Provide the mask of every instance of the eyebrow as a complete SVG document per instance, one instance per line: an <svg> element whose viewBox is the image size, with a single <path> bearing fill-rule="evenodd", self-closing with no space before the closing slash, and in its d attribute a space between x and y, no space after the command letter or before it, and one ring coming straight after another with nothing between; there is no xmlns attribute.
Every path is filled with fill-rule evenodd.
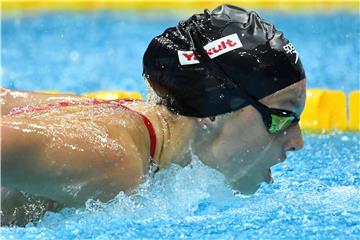
<svg viewBox="0 0 360 240"><path fill-rule="evenodd" d="M292 105L289 107L297 109L301 107L302 103L300 100L297 100L293 98L285 97L279 100L280 105Z"/></svg>
<svg viewBox="0 0 360 240"><path fill-rule="evenodd" d="M302 104L300 100L306 92L304 92L298 89L291 89L285 93L283 98L282 98L281 102L290 102L290 104L296 107L300 106Z"/></svg>

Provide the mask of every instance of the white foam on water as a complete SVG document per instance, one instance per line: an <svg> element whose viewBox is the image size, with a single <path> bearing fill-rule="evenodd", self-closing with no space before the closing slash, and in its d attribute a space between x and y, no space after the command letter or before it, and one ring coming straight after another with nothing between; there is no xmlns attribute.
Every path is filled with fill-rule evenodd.
<svg viewBox="0 0 360 240"><path fill-rule="evenodd" d="M344 148L341 136L307 137L308 143L303 151L287 155L290 159L273 169L275 184L262 186L256 194L250 196L234 195L221 173L206 166L194 155L192 163L184 168L175 165L163 170L141 185L130 195L120 193L111 201L104 203L94 200L88 200L82 209L65 209L58 213L49 213L35 226L30 224L25 228L1 228L6 239L37 239L126 239L153 238L160 235L162 239L174 239L183 238L196 239L209 238L216 239L251 238L256 235L268 239L274 236L282 236L286 239L309 239L310 235L318 239L330 239L346 235L348 239L356 239L356 233L360 231L359 204L360 189L357 183L358 175L357 150L352 150L358 137L349 136L349 140Z"/></svg>
<svg viewBox="0 0 360 240"><path fill-rule="evenodd" d="M143 222L162 219L172 219L179 217L190 216L199 210L199 204L205 202L211 201L212 208L216 208L216 205L222 205L231 198L236 199L232 191L228 186L222 174L206 166L194 155L192 163L184 168L174 165L160 172L153 178L140 185L131 195L127 195L121 192L112 200L106 203L91 199L86 202L84 208L76 210L66 209L59 213L47 213L43 220L37 225L40 227L50 227L72 221L81 222L81 225L97 222L97 223L106 224L110 222L127 220L132 221L140 220Z"/></svg>

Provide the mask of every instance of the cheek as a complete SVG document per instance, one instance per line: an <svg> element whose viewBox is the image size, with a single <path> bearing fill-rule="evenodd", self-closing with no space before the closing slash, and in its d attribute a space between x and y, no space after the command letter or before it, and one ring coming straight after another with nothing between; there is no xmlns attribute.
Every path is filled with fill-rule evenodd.
<svg viewBox="0 0 360 240"><path fill-rule="evenodd" d="M229 121L225 123L223 127L216 137L212 144L213 148L213 153L216 159L224 161L228 161L232 158L242 158L246 159L249 154L254 150L252 149L258 149L262 142L266 140L263 137L267 135L264 128L261 124L262 124L262 120L255 114L249 109L240 113L239 116L233 118Z"/></svg>
<svg viewBox="0 0 360 240"><path fill-rule="evenodd" d="M244 115L236 121L231 122L225 126L214 142L214 155L221 166L219 166L222 170L230 175L237 174L241 169L247 172L243 174L248 174L253 175L254 173L267 168L271 159L269 156L276 155L277 150L276 142L277 142L273 135L268 134L260 115L256 112L248 112L248 114Z"/></svg>
<svg viewBox="0 0 360 240"><path fill-rule="evenodd" d="M269 135L266 130L260 115L255 111L257 110L250 109L241 116L234 121L224 132L224 136L228 139L233 139L233 141L229 143L229 147L231 146L234 153L238 152L239 153L247 152L251 151L260 147L268 141Z"/></svg>

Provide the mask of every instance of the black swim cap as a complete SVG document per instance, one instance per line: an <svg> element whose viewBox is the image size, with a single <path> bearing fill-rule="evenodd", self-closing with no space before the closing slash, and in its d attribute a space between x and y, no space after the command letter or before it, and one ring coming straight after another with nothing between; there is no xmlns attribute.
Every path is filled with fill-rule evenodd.
<svg viewBox="0 0 360 240"><path fill-rule="evenodd" d="M254 11L248 12L243 9L229 5L221 5L211 12L207 10L202 14L195 14L187 20L179 22L177 27L168 28L163 34L154 38L148 47L143 57L144 76L159 97L163 99L169 109L182 115L197 117L208 117L233 111L241 108L249 104L242 93L245 91L257 99L260 99L301 80L305 78L304 70L297 52L293 45L285 38L282 32L277 31L273 25L264 21Z"/></svg>

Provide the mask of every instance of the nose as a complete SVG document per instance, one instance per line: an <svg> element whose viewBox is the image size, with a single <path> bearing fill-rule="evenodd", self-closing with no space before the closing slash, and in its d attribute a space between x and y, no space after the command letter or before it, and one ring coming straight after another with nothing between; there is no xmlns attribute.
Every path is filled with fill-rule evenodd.
<svg viewBox="0 0 360 240"><path fill-rule="evenodd" d="M286 141L284 146L286 151L296 151L302 149L304 145L304 143L302 133L299 124L293 126L288 132Z"/></svg>

